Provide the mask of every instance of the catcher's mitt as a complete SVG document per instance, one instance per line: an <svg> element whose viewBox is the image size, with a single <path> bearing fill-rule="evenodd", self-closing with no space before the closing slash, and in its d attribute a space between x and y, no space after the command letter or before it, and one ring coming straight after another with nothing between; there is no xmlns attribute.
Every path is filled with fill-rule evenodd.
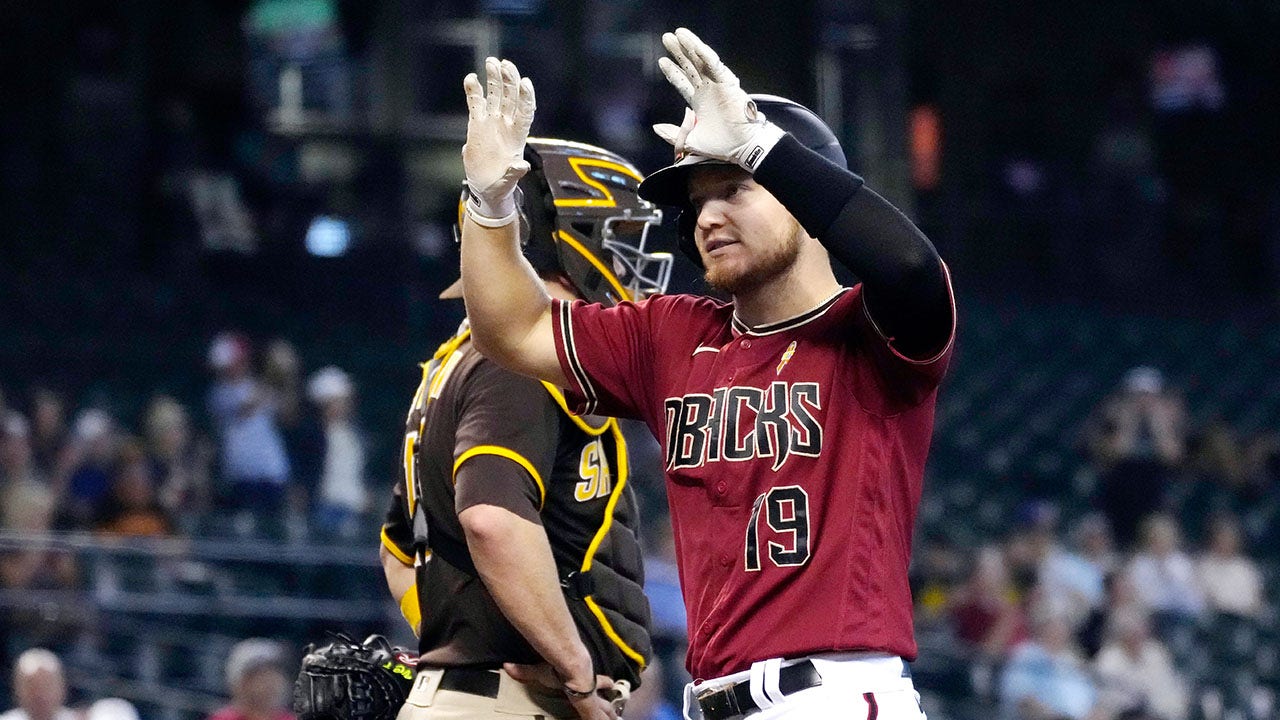
<svg viewBox="0 0 1280 720"><path fill-rule="evenodd" d="M372 635L360 645L345 636L336 634L332 642L319 648L308 646L294 687L293 706L298 720L394 720L411 689L417 656L400 648L392 648L382 635Z"/></svg>

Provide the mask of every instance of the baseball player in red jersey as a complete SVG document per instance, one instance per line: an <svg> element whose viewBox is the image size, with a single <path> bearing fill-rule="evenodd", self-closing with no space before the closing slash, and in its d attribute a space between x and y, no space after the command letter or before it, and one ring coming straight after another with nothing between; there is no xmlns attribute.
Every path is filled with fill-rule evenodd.
<svg viewBox="0 0 1280 720"><path fill-rule="evenodd" d="M847 169L836 137L809 110L782 98L746 95L733 73L692 33L683 28L662 38L669 54L659 65L689 104L683 125L654 128L676 148L677 163L648 177L639 190L647 199L681 208L681 240L710 283L733 296L730 304L695 296L659 296L610 308L546 297L521 260L508 198L520 167L521 143L505 108L532 107L532 84L507 63L488 78L487 98L474 81L467 88L472 115L463 156L474 201L463 234L463 276L503 279L464 286L477 347L501 364L567 388L576 409L644 419L666 450L666 477L689 628L688 669L696 680L686 691L687 718L921 718L907 663L916 656L907 570L938 386L949 361L956 322L948 272L933 247L912 223ZM863 282L846 289L835 280L828 252L849 266Z"/></svg>

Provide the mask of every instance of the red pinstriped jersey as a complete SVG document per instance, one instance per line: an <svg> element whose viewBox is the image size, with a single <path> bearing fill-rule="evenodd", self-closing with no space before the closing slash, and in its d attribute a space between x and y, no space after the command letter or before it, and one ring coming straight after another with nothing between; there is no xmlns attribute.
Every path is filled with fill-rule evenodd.
<svg viewBox="0 0 1280 720"><path fill-rule="evenodd" d="M665 472L689 631L688 669L695 678L711 678L743 670L756 660L831 651L878 650L913 659L916 653L907 570L926 457L931 439L936 391L951 356L951 341L936 358L916 362L897 353L866 312L859 286L841 291L813 310L784 322L751 329L736 319L731 305L690 295L661 296L612 308L556 301L554 322L558 354L577 411L636 417L646 422L665 449Z"/></svg>

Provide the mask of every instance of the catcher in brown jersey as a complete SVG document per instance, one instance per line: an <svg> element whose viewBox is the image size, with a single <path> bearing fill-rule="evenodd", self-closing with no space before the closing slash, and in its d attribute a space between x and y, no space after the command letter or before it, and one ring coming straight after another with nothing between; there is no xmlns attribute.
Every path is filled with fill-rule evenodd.
<svg viewBox="0 0 1280 720"><path fill-rule="evenodd" d="M648 603L643 593L642 559L636 535L637 510L630 486L625 441L614 418L570 415L560 389L500 368L473 349L466 321L426 364L409 412L403 448L403 473L395 489L382 534L381 555L389 586L420 640L416 680L399 720L470 717L615 718L625 688L636 687L651 653ZM661 221L661 212L635 194L642 176L628 161L606 150L575 142L529 139L524 157L532 169L520 182L519 216L524 252L552 295L610 305L664 291L670 273L671 255L644 251L647 228ZM459 283L441 297L461 297ZM459 211L470 200L465 187Z"/></svg>

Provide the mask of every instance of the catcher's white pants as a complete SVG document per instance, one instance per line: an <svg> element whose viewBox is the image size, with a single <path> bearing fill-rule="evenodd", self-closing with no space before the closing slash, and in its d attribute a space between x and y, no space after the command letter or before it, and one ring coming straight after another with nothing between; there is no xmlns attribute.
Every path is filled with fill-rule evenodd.
<svg viewBox="0 0 1280 720"><path fill-rule="evenodd" d="M761 708L742 716L749 720L925 720L925 716L910 677L903 677L904 662L900 658L879 653L842 653L814 655L809 657L784 660L775 659L755 662L750 670L687 685L684 694L684 717L688 720L704 720L697 698L703 692L742 682L750 682L753 698ZM782 668L805 660L811 660L823 681L820 685L783 696L778 695L778 671Z"/></svg>
<svg viewBox="0 0 1280 720"><path fill-rule="evenodd" d="M448 690L439 689L439 684L445 670L424 668L417 671L413 688L397 716L397 720L470 720L474 719L517 720L522 717L564 720L574 720L578 717L565 697L559 693L543 694L499 671L500 680L497 698L493 698Z"/></svg>

